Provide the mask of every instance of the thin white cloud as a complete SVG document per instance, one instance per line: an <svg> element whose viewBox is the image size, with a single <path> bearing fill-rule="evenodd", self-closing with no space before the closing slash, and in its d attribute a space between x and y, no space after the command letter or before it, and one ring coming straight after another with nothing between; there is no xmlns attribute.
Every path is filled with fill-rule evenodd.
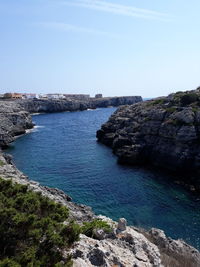
<svg viewBox="0 0 200 267"><path fill-rule="evenodd" d="M170 20L170 16L167 14L147 9L143 9L132 6L123 5L121 4L117 4L105 1L95 0L71 0L73 1L67 0L69 1L62 1L62 4L67 5L75 6L85 8L96 10L109 13L127 16L139 18L147 19L151 19L166 20L164 21Z"/></svg>
<svg viewBox="0 0 200 267"><path fill-rule="evenodd" d="M122 36L104 31L100 31L90 28L81 27L74 25L65 23L55 22L41 22L43 23L38 23L45 28L47 28L61 31L68 32L83 33L91 35L96 35L105 36L111 38L117 38L117 39L122 37Z"/></svg>

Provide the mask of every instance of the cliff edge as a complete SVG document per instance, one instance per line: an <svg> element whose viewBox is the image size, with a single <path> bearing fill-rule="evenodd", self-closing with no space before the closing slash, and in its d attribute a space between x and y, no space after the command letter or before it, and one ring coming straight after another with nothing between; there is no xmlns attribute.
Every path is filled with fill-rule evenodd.
<svg viewBox="0 0 200 267"><path fill-rule="evenodd" d="M18 104L15 102L10 102L0 101L0 147L5 147L11 142L15 140L16 136L18 136L25 133L27 128L28 129L32 129L34 125L33 126L31 115L26 111Z"/></svg>
<svg viewBox="0 0 200 267"><path fill-rule="evenodd" d="M97 137L99 141L112 148L114 152L118 157L119 162L134 165L145 165L147 164L161 167L182 175L186 183L195 185L195 189L200 189L199 181L200 169L200 89L184 92L177 92L166 97L162 97L155 99L128 106L120 107L97 132Z"/></svg>
<svg viewBox="0 0 200 267"><path fill-rule="evenodd" d="M43 112L50 113L54 112L73 111L85 110L90 109L101 108L105 108L111 106L129 105L132 104L137 103L142 101L142 97L140 96L125 96L123 97L115 97L93 98L89 98L85 100L81 100L70 98L65 99L61 100L57 100L51 99L52 100L44 99L19 100L16 101L22 108L31 113L36 113Z"/></svg>

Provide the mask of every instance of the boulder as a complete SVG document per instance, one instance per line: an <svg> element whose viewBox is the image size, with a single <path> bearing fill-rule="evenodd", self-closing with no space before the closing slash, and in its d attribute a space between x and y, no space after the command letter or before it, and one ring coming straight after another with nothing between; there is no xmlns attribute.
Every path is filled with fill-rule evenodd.
<svg viewBox="0 0 200 267"><path fill-rule="evenodd" d="M117 228L117 231L121 232L119 231L125 231L126 230L127 222L125 218L120 218L118 222Z"/></svg>

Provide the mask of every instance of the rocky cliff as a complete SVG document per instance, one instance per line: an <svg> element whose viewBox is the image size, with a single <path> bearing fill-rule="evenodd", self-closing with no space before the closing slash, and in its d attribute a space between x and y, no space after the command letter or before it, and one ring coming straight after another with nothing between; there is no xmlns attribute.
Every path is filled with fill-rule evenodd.
<svg viewBox="0 0 200 267"><path fill-rule="evenodd" d="M29 129L33 127L33 125L31 117L29 113L21 108L21 106L14 102L10 102L0 101L0 147L4 147L14 140L16 136L20 135L25 133L26 129Z"/></svg>
<svg viewBox="0 0 200 267"><path fill-rule="evenodd" d="M200 89L191 91L185 92L177 92L166 97L159 98L129 106L120 107L101 128L97 133L97 137L99 141L111 147L121 163L125 163L134 165L143 164L148 164L161 167L179 173L185 178L185 183L194 184L197 189L199 188L200 160Z"/></svg>
<svg viewBox="0 0 200 267"><path fill-rule="evenodd" d="M143 101L141 100L143 99L139 96L125 96L123 97L111 97L97 98L90 99L89 105L90 107L88 108L98 108L105 107L114 106L129 105Z"/></svg>
<svg viewBox="0 0 200 267"><path fill-rule="evenodd" d="M45 112L49 112L49 113L53 112L72 111L84 110L89 109L93 109L103 107L116 106L133 104L142 101L142 98L139 96L128 96L126 97L113 97L101 98L95 99L97 98L91 98L84 100L71 99L69 98L65 100L42 100L38 99L28 100L18 100L17 102L22 108L31 113Z"/></svg>

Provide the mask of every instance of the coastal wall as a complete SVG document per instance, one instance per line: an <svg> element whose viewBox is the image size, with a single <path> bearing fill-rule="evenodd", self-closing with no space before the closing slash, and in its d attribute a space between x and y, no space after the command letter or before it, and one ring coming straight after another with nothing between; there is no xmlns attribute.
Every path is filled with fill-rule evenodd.
<svg viewBox="0 0 200 267"><path fill-rule="evenodd" d="M74 111L92 109L113 106L127 105L137 103L142 101L142 98L139 96L128 96L126 97L113 97L94 99L96 98L91 98L87 100L83 100L71 99L69 98L65 100L42 100L38 99L28 100L16 100L16 101L22 108L31 113L46 112L50 113L55 112L70 111Z"/></svg>
<svg viewBox="0 0 200 267"><path fill-rule="evenodd" d="M75 267L108 266L106 267L117 266L129 267L136 266L140 267L167 266L189 266L200 266L200 255L199 251L180 240L175 240L167 237L162 230L154 229L147 231L133 227L128 227L125 220L121 219L118 224L110 219L105 217L95 215L90 208L83 205L79 205L72 202L70 197L60 190L42 186L38 183L29 179L15 167L10 156L0 152L0 177L4 179L12 179L13 182L21 184L28 185L29 189L38 192L59 203L69 208L71 218L79 223L92 220L96 218L106 221L112 228L112 232L106 234L100 229L96 234L96 238L91 238L81 234L80 241L74 244L70 251ZM24 133L26 129L33 127L31 117L28 112L24 111L17 103L0 102L0 118L1 122L0 126L1 140L0 146L3 147L13 141L16 135Z"/></svg>
<svg viewBox="0 0 200 267"><path fill-rule="evenodd" d="M117 156L120 163L135 165L145 165L147 164L161 167L174 172L181 174L182 180L185 176L185 183L196 186L191 189L200 189L199 181L200 169L200 90L193 90L195 91L181 92L164 97L128 106L120 107L101 128L97 133L98 140L106 145L111 147Z"/></svg>

